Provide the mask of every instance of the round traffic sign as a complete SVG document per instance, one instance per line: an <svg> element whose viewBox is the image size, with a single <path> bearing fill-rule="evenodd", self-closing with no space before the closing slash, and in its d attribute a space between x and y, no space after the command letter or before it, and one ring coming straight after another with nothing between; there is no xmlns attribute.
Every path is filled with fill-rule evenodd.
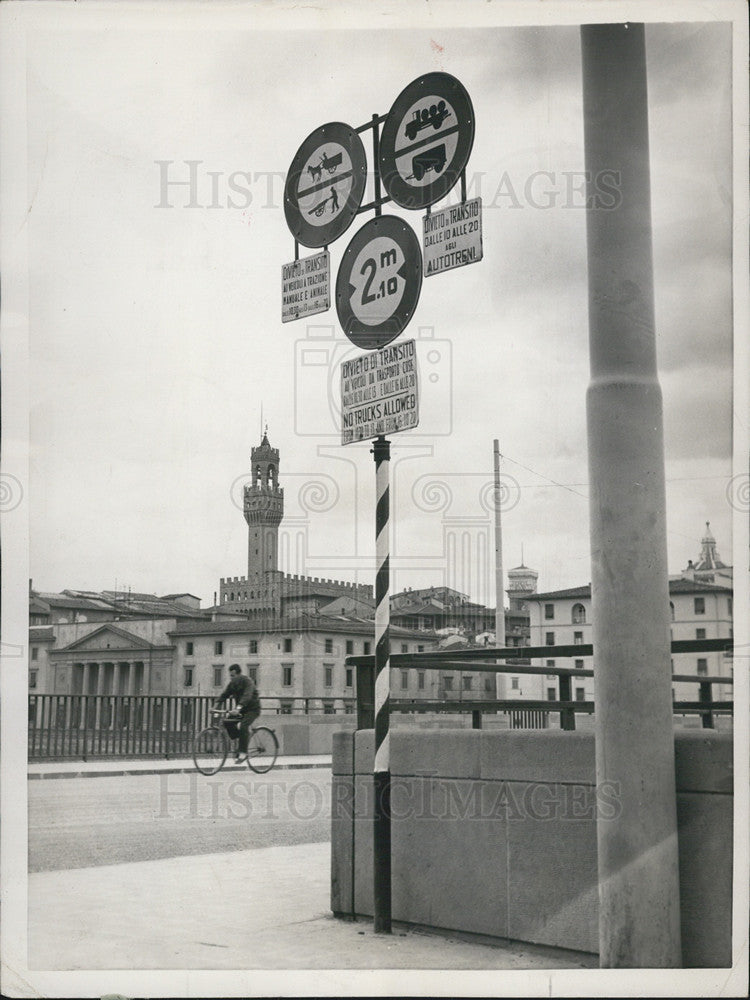
<svg viewBox="0 0 750 1000"><path fill-rule="evenodd" d="M284 208L287 225L297 241L307 247L327 246L345 232L353 220L361 203L366 183L366 156L360 136L349 126L339 122L332 122L319 127L306 138L295 155L288 173L284 194Z"/></svg>
<svg viewBox="0 0 750 1000"><path fill-rule="evenodd" d="M394 340L409 322L416 308L422 284L422 259L419 241L410 226L397 216L380 216L370 220L353 237L342 258L336 282L336 308L341 325L347 337L357 346L366 350L379 349Z"/></svg>
<svg viewBox="0 0 750 1000"><path fill-rule="evenodd" d="M475 124L473 106L467 91L457 79L447 73L433 72L416 79L403 90L394 103L387 117L380 140L379 159L381 178L390 197L402 208L421 209L438 201L454 186L467 162L473 145Z"/></svg>

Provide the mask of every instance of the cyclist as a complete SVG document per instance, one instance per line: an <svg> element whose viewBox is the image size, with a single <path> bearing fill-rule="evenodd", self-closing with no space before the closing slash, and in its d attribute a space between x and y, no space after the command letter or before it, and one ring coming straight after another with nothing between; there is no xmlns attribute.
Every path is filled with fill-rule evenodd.
<svg viewBox="0 0 750 1000"><path fill-rule="evenodd" d="M224 723L227 732L231 739L239 739L235 760L239 763L247 758L249 731L252 724L260 714L260 700L256 686L251 678L242 674L239 665L233 664L229 669L230 681L215 703L218 707L231 698L237 707L229 713Z"/></svg>

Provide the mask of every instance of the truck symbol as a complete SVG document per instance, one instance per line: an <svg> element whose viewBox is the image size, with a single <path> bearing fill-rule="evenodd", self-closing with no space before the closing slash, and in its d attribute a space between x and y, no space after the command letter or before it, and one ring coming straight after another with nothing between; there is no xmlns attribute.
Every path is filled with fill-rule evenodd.
<svg viewBox="0 0 750 1000"><path fill-rule="evenodd" d="M440 127L445 118L452 114L446 107L446 101L440 100L437 105L433 104L428 109L427 107L413 111L413 117L405 126L405 133L408 139L414 140L418 132L431 125L436 131Z"/></svg>
<svg viewBox="0 0 750 1000"><path fill-rule="evenodd" d="M424 150L417 154L412 159L412 174L405 179L415 179L419 182L427 172L434 169L436 173L440 173L443 169L446 163L446 148L444 143L437 146Z"/></svg>

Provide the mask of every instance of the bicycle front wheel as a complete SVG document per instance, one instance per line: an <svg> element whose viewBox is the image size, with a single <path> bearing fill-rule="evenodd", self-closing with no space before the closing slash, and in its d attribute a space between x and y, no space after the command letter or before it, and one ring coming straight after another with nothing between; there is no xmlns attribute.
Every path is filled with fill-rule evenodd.
<svg viewBox="0 0 750 1000"><path fill-rule="evenodd" d="M196 735L193 745L193 760L198 771L205 775L212 775L219 771L224 764L229 750L229 738L225 730L214 727L208 727Z"/></svg>
<svg viewBox="0 0 750 1000"><path fill-rule="evenodd" d="M266 773L274 766L278 753L278 742L274 732L266 727L259 727L252 730L248 743L248 749L247 762L250 769L257 773Z"/></svg>

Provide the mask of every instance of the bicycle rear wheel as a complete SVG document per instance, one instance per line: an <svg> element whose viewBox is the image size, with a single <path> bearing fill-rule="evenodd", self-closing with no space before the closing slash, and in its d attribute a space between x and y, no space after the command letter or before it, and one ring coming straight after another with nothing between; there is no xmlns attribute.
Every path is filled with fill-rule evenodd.
<svg viewBox="0 0 750 1000"><path fill-rule="evenodd" d="M252 730L248 743L248 749L247 762L250 769L257 773L266 773L271 769L276 760L278 753L278 742L274 732L266 727L259 727Z"/></svg>
<svg viewBox="0 0 750 1000"><path fill-rule="evenodd" d="M212 775L219 771L224 764L229 750L229 738L225 730L214 727L208 727L197 734L193 743L193 760L198 771L205 775Z"/></svg>

